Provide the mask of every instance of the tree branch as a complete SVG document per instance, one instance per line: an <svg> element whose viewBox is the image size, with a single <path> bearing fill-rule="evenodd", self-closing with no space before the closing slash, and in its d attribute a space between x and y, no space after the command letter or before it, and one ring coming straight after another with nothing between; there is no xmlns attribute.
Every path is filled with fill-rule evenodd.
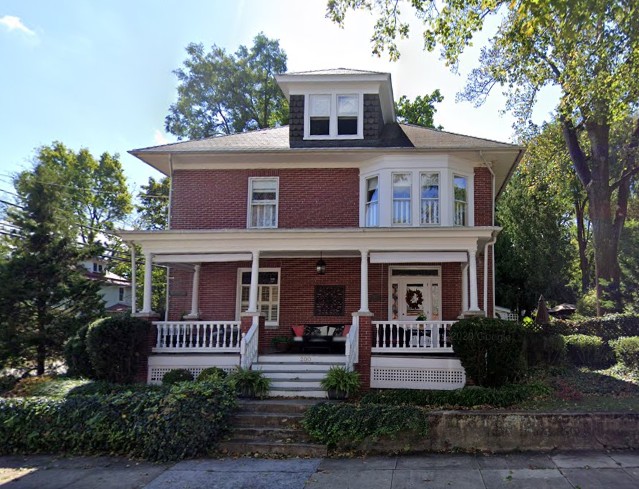
<svg viewBox="0 0 639 489"><path fill-rule="evenodd" d="M571 121L567 119L564 115L559 116L562 126L562 130L571 159L576 172L584 187L587 187L590 183L592 179L591 172L587 164L587 159L580 146L578 138L577 132Z"/></svg>

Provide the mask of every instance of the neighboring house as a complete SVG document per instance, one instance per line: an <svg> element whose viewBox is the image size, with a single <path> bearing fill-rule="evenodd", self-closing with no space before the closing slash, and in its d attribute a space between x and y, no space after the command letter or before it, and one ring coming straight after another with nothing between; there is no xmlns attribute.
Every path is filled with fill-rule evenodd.
<svg viewBox="0 0 639 489"><path fill-rule="evenodd" d="M151 268L153 263L170 266L168 321L157 321L147 380L156 383L170 368L190 368L194 373L211 364L228 369L237 364L263 370L274 379L294 375L275 373L279 369L287 372L320 369L320 364L341 364L359 371L365 387L452 388L463 386L466 374L453 354L447 331L460 316L494 314L493 243L500 229L494 225L494 203L522 155L523 147L440 131L396 122L390 74L341 69L283 74L276 78L290 105L290 126L134 150L130 153L172 178L169 231L122 231L123 240L140 245L146 258L143 308L137 315L151 317ZM307 325L293 354L275 357L268 355L273 336L293 336L292 326ZM318 395L309 377L296 388L275 379L273 395ZM306 341L313 332L318 336L316 345ZM330 331L309 326L335 325Z"/></svg>
<svg viewBox="0 0 639 489"><path fill-rule="evenodd" d="M112 314L122 313L131 311L132 299L131 282L122 277L106 270L106 264L104 261L95 259L86 261L82 265L87 271L87 277L93 280L98 280L101 282L100 293L105 304L106 312Z"/></svg>
<svg viewBox="0 0 639 489"><path fill-rule="evenodd" d="M494 305L494 317L501 319L513 321L518 321L519 319L518 314L508 308Z"/></svg>

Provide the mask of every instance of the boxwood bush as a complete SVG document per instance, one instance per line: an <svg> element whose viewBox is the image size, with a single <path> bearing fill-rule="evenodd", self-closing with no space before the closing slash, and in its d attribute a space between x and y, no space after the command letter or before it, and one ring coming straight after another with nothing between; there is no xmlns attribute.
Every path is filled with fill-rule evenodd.
<svg viewBox="0 0 639 489"><path fill-rule="evenodd" d="M174 369L164 374L162 380L162 384L175 384L179 382L192 381L194 380L193 374L189 370L185 369Z"/></svg>
<svg viewBox="0 0 639 489"><path fill-rule="evenodd" d="M526 333L524 327L514 322L490 318L479 317L463 319L454 324L451 329L451 339L455 353L459 358L468 375L478 386L496 387L521 379L526 373L527 369L525 351L525 337Z"/></svg>
<svg viewBox="0 0 639 489"><path fill-rule="evenodd" d="M182 383L168 388L103 395L75 396L63 399L35 398L0 400L0 454L23 453L112 454L161 461L176 460L206 454L225 432L228 426L228 418L237 403L233 390L222 383Z"/></svg>
<svg viewBox="0 0 639 489"><path fill-rule="evenodd" d="M610 344L615 354L617 361L624 365L626 367L633 370L639 370L639 336L635 336L631 337L622 337L616 340L611 341Z"/></svg>
<svg viewBox="0 0 639 489"><path fill-rule="evenodd" d="M610 347L601 337L581 334L566 335L565 337L568 358L575 366L582 366L592 368L603 368L609 366L615 361Z"/></svg>

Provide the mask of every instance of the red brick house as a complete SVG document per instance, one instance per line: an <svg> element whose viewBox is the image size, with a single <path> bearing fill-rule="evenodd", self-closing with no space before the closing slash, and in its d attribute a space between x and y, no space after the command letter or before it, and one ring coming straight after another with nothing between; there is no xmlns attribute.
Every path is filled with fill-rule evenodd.
<svg viewBox="0 0 639 489"><path fill-rule="evenodd" d="M494 315L493 242L500 229L494 225L494 203L524 151L518 146L399 123L395 117L390 74L340 69L279 75L278 82L290 105L290 126L134 150L131 154L171 177L170 226L166 232L122 231L125 241L140 245L145 256L145 291L141 316L153 317L150 279L152 262L170 266L167 318L155 322L147 381L157 382L167 370L183 366L195 372L214 364L229 369L235 365L263 369L273 380L273 395L318 395L318 381L328 365L341 364L358 370L366 387L455 388L466 382L463 369L453 354L447 334L452 322L465 315ZM289 354L272 354L272 337L295 336L296 340Z"/></svg>

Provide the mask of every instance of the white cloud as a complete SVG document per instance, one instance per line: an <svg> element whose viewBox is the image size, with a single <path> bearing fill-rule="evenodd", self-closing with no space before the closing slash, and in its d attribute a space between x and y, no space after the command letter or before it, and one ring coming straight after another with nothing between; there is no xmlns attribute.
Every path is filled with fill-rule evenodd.
<svg viewBox="0 0 639 489"><path fill-rule="evenodd" d="M169 143L169 142L164 133L158 129L156 129L154 135L154 142L158 145L164 145Z"/></svg>
<svg viewBox="0 0 639 489"><path fill-rule="evenodd" d="M30 36L36 36L36 33L32 30L25 26L21 19L15 16L6 15L0 18L0 24L6 27L10 32L16 30Z"/></svg>

